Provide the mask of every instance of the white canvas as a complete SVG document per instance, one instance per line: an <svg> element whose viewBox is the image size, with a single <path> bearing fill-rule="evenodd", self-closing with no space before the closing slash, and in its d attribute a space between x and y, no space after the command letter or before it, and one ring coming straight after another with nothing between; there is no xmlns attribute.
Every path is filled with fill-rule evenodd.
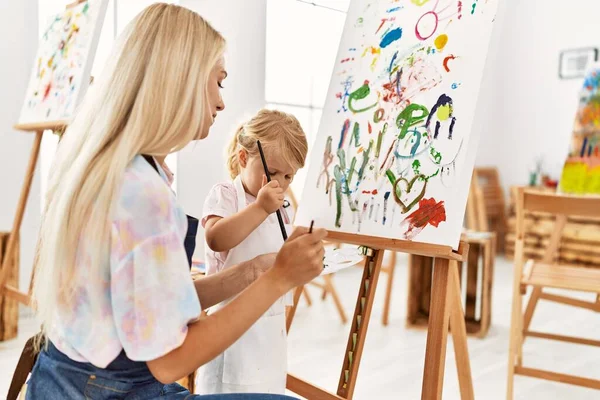
<svg viewBox="0 0 600 400"><path fill-rule="evenodd" d="M108 0L88 0L51 17L46 28L42 33L24 102L18 123L37 123L61 121L70 119L88 87L92 65L107 7Z"/></svg>
<svg viewBox="0 0 600 400"><path fill-rule="evenodd" d="M315 219L315 225L336 231L451 246L456 249L459 242L478 138L472 127L498 0L409 0L400 2L391 0L352 0L349 10L317 137L314 145L296 223L305 226Z"/></svg>

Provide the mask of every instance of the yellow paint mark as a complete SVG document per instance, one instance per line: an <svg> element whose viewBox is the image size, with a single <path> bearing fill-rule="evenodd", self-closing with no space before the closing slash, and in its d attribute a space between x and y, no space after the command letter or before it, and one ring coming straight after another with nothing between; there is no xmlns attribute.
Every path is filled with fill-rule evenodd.
<svg viewBox="0 0 600 400"><path fill-rule="evenodd" d="M560 182L560 187L563 192L575 194L600 194L600 167L589 169L585 163L579 162L566 162L562 174Z"/></svg>
<svg viewBox="0 0 600 400"><path fill-rule="evenodd" d="M450 105L443 105L438 108L437 113L437 117L440 121L444 121L448 119L450 116L452 109Z"/></svg>
<svg viewBox="0 0 600 400"><path fill-rule="evenodd" d="M445 34L440 34L435 40L435 45L438 50L442 50L446 45L448 42L448 36Z"/></svg>

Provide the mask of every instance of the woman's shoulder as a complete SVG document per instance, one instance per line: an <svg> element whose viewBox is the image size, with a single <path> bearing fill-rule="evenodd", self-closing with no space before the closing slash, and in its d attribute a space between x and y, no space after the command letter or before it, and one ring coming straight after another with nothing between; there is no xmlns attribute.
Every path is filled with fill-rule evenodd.
<svg viewBox="0 0 600 400"><path fill-rule="evenodd" d="M176 199L163 177L141 156L136 156L127 167L125 171L122 183L118 196L117 215L121 214L140 216L157 216L169 214L177 207Z"/></svg>

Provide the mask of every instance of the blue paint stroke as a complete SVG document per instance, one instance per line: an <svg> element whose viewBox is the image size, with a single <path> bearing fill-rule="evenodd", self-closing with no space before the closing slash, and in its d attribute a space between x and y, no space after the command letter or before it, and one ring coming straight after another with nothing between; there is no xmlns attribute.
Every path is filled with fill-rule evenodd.
<svg viewBox="0 0 600 400"><path fill-rule="evenodd" d="M391 75L392 72L392 68L397 58L398 54L398 52L395 52L395 54L393 56L389 66L388 71Z"/></svg>
<svg viewBox="0 0 600 400"><path fill-rule="evenodd" d="M587 145L587 141L588 141L587 137L584 137L584 140L582 148L581 147L580 157L584 157L585 153L585 150Z"/></svg>
<svg viewBox="0 0 600 400"><path fill-rule="evenodd" d="M340 140L338 145L338 149L341 149L343 145L346 135L346 134L349 129L350 125L350 121L348 120L346 120L343 125L340 137Z"/></svg>
<svg viewBox="0 0 600 400"><path fill-rule="evenodd" d="M401 6L398 7L395 7L387 10L386 13L392 13L400 10L404 8Z"/></svg>
<svg viewBox="0 0 600 400"><path fill-rule="evenodd" d="M384 207L382 225L383 223L384 227L387 219L386 213L387 215L387 208L388 200L390 196L391 192L389 192L389 191L385 193L384 198Z"/></svg>
<svg viewBox="0 0 600 400"><path fill-rule="evenodd" d="M388 46L392 43L398 40L402 37L402 28L397 28L392 30L385 34L380 43L380 47L382 48L386 48Z"/></svg>

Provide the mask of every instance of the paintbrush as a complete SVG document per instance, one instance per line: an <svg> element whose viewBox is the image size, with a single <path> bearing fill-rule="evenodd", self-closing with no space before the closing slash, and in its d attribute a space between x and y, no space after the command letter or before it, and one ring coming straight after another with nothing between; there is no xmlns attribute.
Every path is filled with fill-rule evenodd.
<svg viewBox="0 0 600 400"><path fill-rule="evenodd" d="M262 162L264 169L265 175L267 179L268 182L271 182L271 178L266 161L263 150L261 144L259 140L257 140L257 144ZM280 211L279 208L276 212L277 217L280 227L281 231L284 241L287 240L287 235L284 224L282 216Z"/></svg>

